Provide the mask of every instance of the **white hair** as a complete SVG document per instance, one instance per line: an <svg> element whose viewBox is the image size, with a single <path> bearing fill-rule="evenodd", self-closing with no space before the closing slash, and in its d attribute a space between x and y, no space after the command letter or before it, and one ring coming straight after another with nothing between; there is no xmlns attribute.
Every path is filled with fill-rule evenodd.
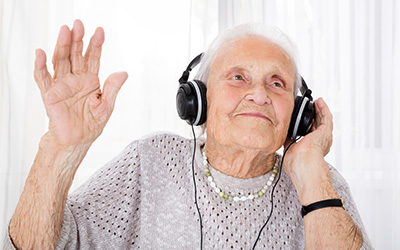
<svg viewBox="0 0 400 250"><path fill-rule="evenodd" d="M297 49L293 42L290 39L283 31L276 27L272 26L266 26L262 24L250 23L239 25L221 32L216 38L208 47L202 57L198 71L194 79L202 81L207 87L211 69L217 54L226 43L253 36L268 40L282 48L289 56L293 64L295 71L295 80L293 92L294 96L295 97L301 84L301 77L298 72Z"/></svg>

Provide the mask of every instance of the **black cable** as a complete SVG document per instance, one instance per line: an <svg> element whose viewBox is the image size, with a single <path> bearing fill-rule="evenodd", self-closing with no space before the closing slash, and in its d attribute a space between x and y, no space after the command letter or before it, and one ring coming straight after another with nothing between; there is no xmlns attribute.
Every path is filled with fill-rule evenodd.
<svg viewBox="0 0 400 250"><path fill-rule="evenodd" d="M258 241L259 241L261 234L264 228L265 228L269 221L272 216L273 211L274 207L273 202L273 194L276 187L280 179L283 166L284 156L285 158L286 153L289 149L300 137L298 137L292 142L291 142L285 150L282 157L280 164L280 166L278 178L274 185L272 190L271 193L271 208L270 213L267 220L261 228L258 235L256 240L253 245L252 250L254 250Z"/></svg>
<svg viewBox="0 0 400 250"><path fill-rule="evenodd" d="M192 173L194 186L195 204L198 212L200 223L200 250L204 249L203 248L203 237L202 228L203 228L202 221L202 217L199 208L197 198L197 189L195 176L194 167L195 156L196 148L196 138L194 129L193 125L191 125L194 141L193 153L192 164Z"/></svg>

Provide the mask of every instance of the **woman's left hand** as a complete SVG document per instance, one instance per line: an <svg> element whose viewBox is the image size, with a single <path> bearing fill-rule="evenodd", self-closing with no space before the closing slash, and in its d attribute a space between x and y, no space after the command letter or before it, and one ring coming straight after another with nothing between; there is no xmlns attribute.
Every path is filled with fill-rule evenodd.
<svg viewBox="0 0 400 250"><path fill-rule="evenodd" d="M303 204L308 202L309 198L311 200L315 199L314 196L321 196L321 194L316 195L313 191L314 189L321 190L325 189L324 185L330 188L332 186L330 178L330 173L327 165L325 162L324 157L329 151L332 144L333 119L330 111L327 105L321 97L314 102L315 112L315 116L312 128L310 133L290 147L285 157L283 165L284 170L288 174L296 188L299 196ZM291 141L287 140L285 144L285 150Z"/></svg>
<svg viewBox="0 0 400 250"><path fill-rule="evenodd" d="M331 113L327 105L323 99L319 98L314 102L315 112L315 116L311 130L312 131L294 145L292 145L290 149L287 153L287 155L297 155L303 153L309 154L311 152L321 155L323 157L328 153L332 144L333 118ZM285 142L285 149L291 141L289 140Z"/></svg>

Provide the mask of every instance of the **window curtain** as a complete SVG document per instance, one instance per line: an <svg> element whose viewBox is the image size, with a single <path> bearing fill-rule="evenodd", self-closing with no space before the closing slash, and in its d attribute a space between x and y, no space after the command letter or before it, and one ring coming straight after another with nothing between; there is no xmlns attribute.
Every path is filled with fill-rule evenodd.
<svg viewBox="0 0 400 250"><path fill-rule="evenodd" d="M400 3L395 0L384 0L380 1L334 0L323 1L315 0L219 0L219 30L245 22L259 22L280 27L297 44L301 63L300 72L312 90L314 98L323 97L327 102L334 116L334 139L332 148L326 159L338 169L348 182L369 236L375 249L399 249L400 245L397 238L400 227L400 130L400 102L398 96L400 89L400 47Z"/></svg>
<svg viewBox="0 0 400 250"><path fill-rule="evenodd" d="M74 19L79 18L85 23L85 45L98 25L105 29L106 40L103 49L100 80L104 81L109 74L121 70L128 71L129 77L118 97L114 112L103 133L93 145L78 171L71 191L83 183L90 175L121 151L129 142L155 131L170 131L190 137L190 130L186 123L178 118L175 108L175 96L178 84L177 80L189 61L205 48L222 29L246 22L258 22L278 26L292 38L297 45L301 64L300 71L312 90L314 98L322 96L327 102L334 116L334 143L326 159L340 171L349 184L370 238L376 249L398 249L397 234L400 230L400 216L397 212L400 208L400 168L400 102L398 97L400 73L400 51L397 45L400 41L399 3L394 0L330 0L326 1L310 0L148 0L144 1L68 0L53 1L47 0L1 0L0 6L0 228L2 236L17 202L26 177L35 156L40 138L47 128L47 120L39 91L33 79L33 64L35 47L44 49L48 56L48 68L52 71L51 60L59 28L63 23L72 26Z"/></svg>
<svg viewBox="0 0 400 250"><path fill-rule="evenodd" d="M3 235L17 203L26 178L37 151L40 138L46 131L48 122L38 88L33 77L35 48L41 48L46 51L49 71L52 72L51 61L60 26L66 23L71 29L74 19L80 18L85 26L84 43L87 47L90 37L98 25L105 29L105 42L103 47L99 81L103 82L109 74L118 71L128 71L129 77L118 97L113 114L99 139L94 143L77 172L71 191L81 184L94 172L118 154L131 141L156 131L171 131L191 138L191 131L186 122L179 119L175 106L175 98L178 87L178 79L189 63L218 34L218 2L211 0L151 0L141 1L119 0L114 1L102 0L61 0L57 1L45 0L1 0L0 7L0 150L0 233Z"/></svg>

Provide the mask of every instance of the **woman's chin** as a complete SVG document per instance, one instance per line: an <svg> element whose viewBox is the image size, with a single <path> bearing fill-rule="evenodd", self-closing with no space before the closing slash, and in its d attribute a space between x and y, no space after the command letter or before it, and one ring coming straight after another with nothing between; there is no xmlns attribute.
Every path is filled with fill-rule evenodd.
<svg viewBox="0 0 400 250"><path fill-rule="evenodd" d="M259 124L248 122L247 124L242 122L237 122L224 126L220 126L216 129L211 127L207 129L207 138L212 138L216 141L221 145L226 146L242 147L251 150L262 150L274 152L282 146L287 136L279 133L278 134L276 129L270 125L266 126L265 123ZM222 130L221 127L225 127Z"/></svg>
<svg viewBox="0 0 400 250"><path fill-rule="evenodd" d="M273 133L264 131L252 131L247 132L242 130L240 133L234 133L236 134L230 136L232 144L250 149L261 150L274 151L278 150L275 148L280 148L281 145L276 145L279 144L277 140L278 139Z"/></svg>

